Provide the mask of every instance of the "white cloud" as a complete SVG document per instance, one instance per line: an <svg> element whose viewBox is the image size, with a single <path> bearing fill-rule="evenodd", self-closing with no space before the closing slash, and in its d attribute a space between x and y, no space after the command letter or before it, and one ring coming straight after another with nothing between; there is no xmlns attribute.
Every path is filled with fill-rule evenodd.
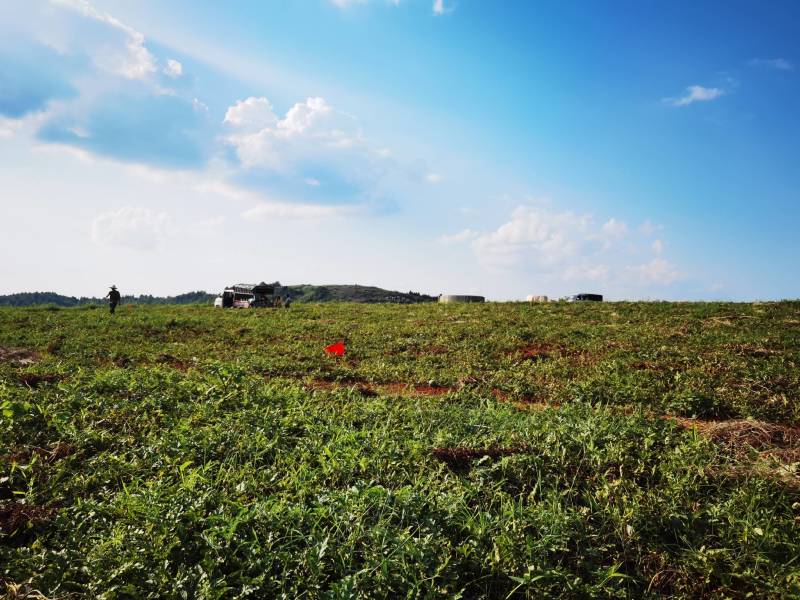
<svg viewBox="0 0 800 600"><path fill-rule="evenodd" d="M426 182L432 184L436 184L440 183L443 179L441 175L437 173L431 172L426 174L424 178Z"/></svg>
<svg viewBox="0 0 800 600"><path fill-rule="evenodd" d="M676 98L666 98L662 101L676 107L689 105L695 102L705 102L713 100L725 95L725 90L718 88L708 88L698 85L693 85L686 88L687 92L684 96Z"/></svg>
<svg viewBox="0 0 800 600"><path fill-rule="evenodd" d="M338 8L343 10L348 8L354 5L363 4L367 3L370 0L329 0L332 4ZM399 6L403 0L385 0L387 4L394 6Z"/></svg>
<svg viewBox="0 0 800 600"><path fill-rule="evenodd" d="M262 202L242 213L242 217L248 220L254 221L278 219L292 219L313 220L328 219L346 215L354 212L353 207L300 203L278 202Z"/></svg>
<svg viewBox="0 0 800 600"><path fill-rule="evenodd" d="M156 71L156 59L144 45L145 38L141 33L123 23L109 14L101 12L86 0L51 0L52 4L58 5L78 12L88 18L103 23L120 32L125 36L124 47L120 47L115 43L107 43L96 49L92 56L96 65L103 69L123 76L129 79L144 79Z"/></svg>
<svg viewBox="0 0 800 600"><path fill-rule="evenodd" d="M181 76L183 72L182 65L180 62L174 59L168 59L165 67L164 68L164 73L170 77L176 78Z"/></svg>
<svg viewBox="0 0 800 600"><path fill-rule="evenodd" d="M454 10L452 6L446 6L444 0L433 0L432 11L434 15L439 16L452 12Z"/></svg>
<svg viewBox="0 0 800 600"><path fill-rule="evenodd" d="M472 244L480 262L486 265L508 267L530 262L542 265L553 265L577 254L579 248L591 235L591 218L587 215L579 215L569 212L551 212L541 207L531 206L519 206L513 212L510 220L491 233L481 234Z"/></svg>
<svg viewBox="0 0 800 600"><path fill-rule="evenodd" d="M641 284L657 284L666 285L674 282L684 277L671 262L661 257L656 257L647 263L635 266L628 267L627 271L635 277Z"/></svg>
<svg viewBox="0 0 800 600"><path fill-rule="evenodd" d="M119 210L99 215L92 224L91 235L93 242L101 246L116 247L125 247L140 250L152 250L158 248L171 232L170 218L166 213L156 212L144 208L132 207L124 207Z"/></svg>
<svg viewBox="0 0 800 600"><path fill-rule="evenodd" d="M490 271L504 273L508 276L521 273L538 280L622 286L645 286L671 283L683 277L674 265L660 256L664 247L660 239L650 245L631 235L627 223L616 218L610 218L600 224L589 215L555 210L546 205L519 205L512 213L510 219L492 231L482 232L466 229L456 234L441 236L438 242L449 244L469 242L479 264ZM646 264L638 264L635 259L648 251L648 245L658 256ZM647 221L650 228L656 229Z"/></svg>
<svg viewBox="0 0 800 600"><path fill-rule="evenodd" d="M258 131L264 128L272 127L277 123L278 119L273 110L273 106L267 98L263 97L250 97L244 100L237 101L235 105L228 108L224 118L223 123L229 124L248 131Z"/></svg>
<svg viewBox="0 0 800 600"><path fill-rule="evenodd" d="M563 270L562 277L563 281L571 282L588 281L595 282L604 281L609 278L611 271L608 265L602 264L594 265L572 265L568 266Z"/></svg>
<svg viewBox="0 0 800 600"><path fill-rule="evenodd" d="M786 71L790 71L794 69L794 65L789 60L782 58L776 58L774 59L751 59L747 64L752 67L760 67Z"/></svg>
<svg viewBox="0 0 800 600"><path fill-rule="evenodd" d="M309 164L324 165L326 169L331 169L349 179L371 175L376 162L384 159L368 148L354 117L335 109L320 97L310 97L293 105L282 118L277 117L268 99L251 97L238 102L227 110L224 121L234 131L226 139L236 150L237 155L245 168L261 168L284 173L290 173Z"/></svg>
<svg viewBox="0 0 800 600"><path fill-rule="evenodd" d="M659 239L655 239L657 240L654 240L651 246L652 249L655 254L660 255L663 253L664 247L663 241Z"/></svg>
<svg viewBox="0 0 800 600"><path fill-rule="evenodd" d="M17 132L21 127L21 120L13 119L9 119L0 117L0 139L9 139L15 136Z"/></svg>
<svg viewBox="0 0 800 600"><path fill-rule="evenodd" d="M449 245L464 242L480 235L477 231L467 228L457 233L449 235L445 234L441 235L438 239L438 242L442 244Z"/></svg>
<svg viewBox="0 0 800 600"><path fill-rule="evenodd" d="M321 183L318 179L314 178L306 178L305 181L306 185L312 186L313 187L317 187L321 185Z"/></svg>
<svg viewBox="0 0 800 600"><path fill-rule="evenodd" d="M363 4L368 0L330 0L332 4L338 8L343 9L349 8L351 6L357 4Z"/></svg>
<svg viewBox="0 0 800 600"><path fill-rule="evenodd" d="M641 224L638 228L639 233L647 237L654 235L655 233L663 228L662 226L654 224L648 219L641 223Z"/></svg>
<svg viewBox="0 0 800 600"><path fill-rule="evenodd" d="M612 218L603 224L602 230L605 235L611 238L620 238L628 233L628 227L626 223L619 221L614 218Z"/></svg>
<svg viewBox="0 0 800 600"><path fill-rule="evenodd" d="M250 221L260 221L274 219L293 219L318 220L357 215L363 208L359 206L349 205L336 205L294 202L270 199L256 192L231 185L223 181L218 181L205 182L194 186L194 190L199 193L217 196L240 203L245 203L254 205L240 214L243 218Z"/></svg>

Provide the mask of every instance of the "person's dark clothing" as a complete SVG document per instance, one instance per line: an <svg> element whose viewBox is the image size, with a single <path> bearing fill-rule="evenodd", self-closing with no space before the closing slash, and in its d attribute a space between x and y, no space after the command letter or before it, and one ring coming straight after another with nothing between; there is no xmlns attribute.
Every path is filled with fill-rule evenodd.
<svg viewBox="0 0 800 600"><path fill-rule="evenodd" d="M114 315L116 306L120 303L121 296L118 290L113 289L109 291L106 297L110 298L109 299L109 303L110 313Z"/></svg>

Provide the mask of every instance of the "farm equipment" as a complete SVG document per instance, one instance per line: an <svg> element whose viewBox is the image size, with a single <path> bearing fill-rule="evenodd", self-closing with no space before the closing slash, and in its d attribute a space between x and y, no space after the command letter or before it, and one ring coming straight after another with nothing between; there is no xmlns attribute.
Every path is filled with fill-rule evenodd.
<svg viewBox="0 0 800 600"><path fill-rule="evenodd" d="M281 295L282 288L279 282L269 284L263 282L256 284L239 283L228 287L215 299L214 306L222 308L259 308L285 306L289 306L289 298L288 293Z"/></svg>

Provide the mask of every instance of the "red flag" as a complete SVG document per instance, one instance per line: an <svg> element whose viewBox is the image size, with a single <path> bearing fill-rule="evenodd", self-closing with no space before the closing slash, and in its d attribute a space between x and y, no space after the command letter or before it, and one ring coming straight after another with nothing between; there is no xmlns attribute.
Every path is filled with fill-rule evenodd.
<svg viewBox="0 0 800 600"><path fill-rule="evenodd" d="M329 345L324 348L325 352L330 355L343 356L346 350L345 345L343 341L340 341L333 344Z"/></svg>

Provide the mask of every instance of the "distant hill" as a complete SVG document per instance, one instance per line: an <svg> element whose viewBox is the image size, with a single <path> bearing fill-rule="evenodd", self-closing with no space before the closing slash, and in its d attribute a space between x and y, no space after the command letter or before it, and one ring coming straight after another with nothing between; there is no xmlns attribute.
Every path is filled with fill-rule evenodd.
<svg viewBox="0 0 800 600"><path fill-rule="evenodd" d="M436 297L409 291L408 293L387 290L372 286L350 285L296 285L294 286L284 286L284 290L288 289L294 302L325 302L402 303L406 304L437 301ZM25 292L0 296L0 306L15 306L19 307L41 305L52 305L62 307L69 307L103 303L106 301L102 298L65 296L54 292ZM122 297L122 304L201 304L212 303L216 295L203 291L195 291L175 296L163 297L148 295Z"/></svg>
<svg viewBox="0 0 800 600"><path fill-rule="evenodd" d="M408 304L413 303L432 302L436 301L437 297L410 291L406 293L397 291L392 291L372 286L350 285L295 285L286 287L290 290L292 299L296 302L326 302L333 301L371 303L401 303Z"/></svg>

